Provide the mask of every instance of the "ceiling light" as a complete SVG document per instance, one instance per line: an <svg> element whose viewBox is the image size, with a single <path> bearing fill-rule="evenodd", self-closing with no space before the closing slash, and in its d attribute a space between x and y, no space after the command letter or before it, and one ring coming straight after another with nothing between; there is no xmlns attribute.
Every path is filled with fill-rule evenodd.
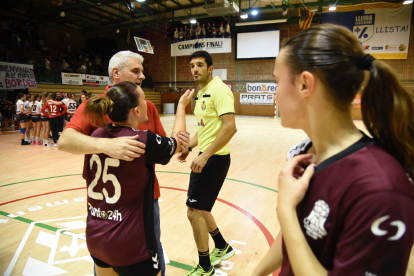
<svg viewBox="0 0 414 276"><path fill-rule="evenodd" d="M120 29L117 29L116 32L118 35L120 33Z"/></svg>
<svg viewBox="0 0 414 276"><path fill-rule="evenodd" d="M243 14L242 15L241 13L240 18L245 19L249 18L248 17L248 14L246 13Z"/></svg>
<svg viewBox="0 0 414 276"><path fill-rule="evenodd" d="M258 11L256 10L254 10L250 13L253 15L257 15L258 13Z"/></svg>
<svg viewBox="0 0 414 276"><path fill-rule="evenodd" d="M192 24L196 24L197 23L196 19L190 19L190 23Z"/></svg>
<svg viewBox="0 0 414 276"><path fill-rule="evenodd" d="M63 10L60 14L61 17L65 17L65 12Z"/></svg>
<svg viewBox="0 0 414 276"><path fill-rule="evenodd" d="M329 6L329 11L333 11L336 10L336 6L334 4L333 6Z"/></svg>
<svg viewBox="0 0 414 276"><path fill-rule="evenodd" d="M402 3L404 4L409 4L413 3L413 0L407 0Z"/></svg>
<svg viewBox="0 0 414 276"><path fill-rule="evenodd" d="M147 0L135 0L138 2L145 2Z"/></svg>

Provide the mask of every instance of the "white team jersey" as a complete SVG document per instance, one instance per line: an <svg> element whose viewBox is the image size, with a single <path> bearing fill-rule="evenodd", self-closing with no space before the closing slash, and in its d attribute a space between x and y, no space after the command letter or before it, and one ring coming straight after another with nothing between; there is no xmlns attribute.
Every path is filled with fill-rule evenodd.
<svg viewBox="0 0 414 276"><path fill-rule="evenodd" d="M21 113L24 113L24 110L21 110L21 105L25 106L24 105L24 102L22 100L18 100L16 103L16 113L17 115Z"/></svg>
<svg viewBox="0 0 414 276"><path fill-rule="evenodd" d="M24 109L25 113L28 113L28 111L30 108L30 102L28 101L27 100L24 104Z"/></svg>
<svg viewBox="0 0 414 276"><path fill-rule="evenodd" d="M308 137L307 137L292 147L289 151L287 155L287 160L297 155L304 154L306 154L308 150L312 147L312 143L310 138Z"/></svg>
<svg viewBox="0 0 414 276"><path fill-rule="evenodd" d="M67 107L68 108L67 111L68 114L74 114L77 108L77 105L75 100L69 99L63 99L62 101Z"/></svg>
<svg viewBox="0 0 414 276"><path fill-rule="evenodd" d="M35 115L40 115L41 113L42 102L38 101L34 101L36 102L32 105L32 114Z"/></svg>

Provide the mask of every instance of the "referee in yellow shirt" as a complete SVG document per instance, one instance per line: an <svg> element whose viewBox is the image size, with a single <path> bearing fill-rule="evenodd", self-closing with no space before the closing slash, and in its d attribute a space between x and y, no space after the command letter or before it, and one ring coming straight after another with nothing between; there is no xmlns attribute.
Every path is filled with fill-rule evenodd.
<svg viewBox="0 0 414 276"><path fill-rule="evenodd" d="M234 102L233 93L219 77L212 78L213 62L211 55L205 51L196 51L190 57L191 72L195 82L201 86L197 96L194 112L198 123L198 131L191 140L189 150L198 145L200 154L192 161L187 203L188 209L187 215L192 227L199 256L199 263L187 276L210 276L215 275L214 268L219 263L232 257L235 253L232 247L225 241L216 224L211 212L228 172L230 165L230 155L229 142L236 132ZM212 237L216 245L210 256L208 245L208 232ZM188 154L180 155L179 158L183 163Z"/></svg>

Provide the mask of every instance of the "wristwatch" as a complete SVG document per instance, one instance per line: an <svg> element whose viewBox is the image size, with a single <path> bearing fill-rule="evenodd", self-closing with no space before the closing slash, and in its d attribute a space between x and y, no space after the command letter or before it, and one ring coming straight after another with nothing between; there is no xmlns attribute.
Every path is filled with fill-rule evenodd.
<svg viewBox="0 0 414 276"><path fill-rule="evenodd" d="M192 151L192 149L189 145L188 149L191 153Z"/></svg>

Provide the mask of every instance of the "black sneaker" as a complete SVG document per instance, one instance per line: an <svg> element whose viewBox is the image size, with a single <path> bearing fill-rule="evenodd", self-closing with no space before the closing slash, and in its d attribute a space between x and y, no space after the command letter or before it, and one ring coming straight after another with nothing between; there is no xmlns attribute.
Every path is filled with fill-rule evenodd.
<svg viewBox="0 0 414 276"><path fill-rule="evenodd" d="M31 145L31 143L24 141L23 142L22 140L21 145Z"/></svg>

